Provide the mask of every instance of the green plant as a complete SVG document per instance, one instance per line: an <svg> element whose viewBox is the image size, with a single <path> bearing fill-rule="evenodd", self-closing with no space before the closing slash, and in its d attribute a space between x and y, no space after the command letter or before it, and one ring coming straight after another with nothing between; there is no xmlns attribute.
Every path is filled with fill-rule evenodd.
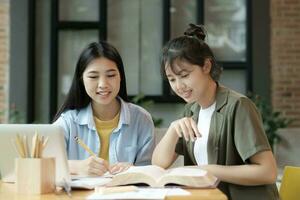
<svg viewBox="0 0 300 200"><path fill-rule="evenodd" d="M267 137L272 148L273 149L274 149L274 145L279 142L280 142L281 138L279 134L278 133L278 129L282 128L286 128L292 121L291 119L287 119L283 117L281 112L279 111L274 111L272 107L267 101L263 99L258 95L256 95L249 93L249 98L254 102L261 114L263 122L263 124Z"/></svg>
<svg viewBox="0 0 300 200"><path fill-rule="evenodd" d="M154 104L154 101L145 99L145 95L141 93L137 95L132 98L131 102L135 104L139 105L144 108L146 109L150 106ZM152 116L153 122L155 127L158 127L163 123L163 119L159 118L154 118L156 117Z"/></svg>
<svg viewBox="0 0 300 200"><path fill-rule="evenodd" d="M8 109L9 114L8 119L8 123L16 124L17 123L24 123L25 121L25 119L24 114L17 109L14 103L12 105L11 103L10 109ZM1 111L0 112L0 116L4 116L7 110L3 110Z"/></svg>

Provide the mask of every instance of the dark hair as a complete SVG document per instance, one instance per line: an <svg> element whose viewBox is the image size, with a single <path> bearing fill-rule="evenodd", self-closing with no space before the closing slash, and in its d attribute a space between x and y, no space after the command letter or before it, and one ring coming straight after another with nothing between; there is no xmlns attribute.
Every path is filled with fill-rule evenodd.
<svg viewBox="0 0 300 200"><path fill-rule="evenodd" d="M211 69L210 74L213 80L218 81L221 73L222 69L217 63L212 51L208 45L204 41L206 36L205 31L203 26L193 24L189 24L189 28L185 31L183 36L178 37L171 40L165 45L162 52L161 67L161 72L165 77L165 67L167 63L173 70L174 68L174 62L178 61L186 61L192 64L198 65L202 68L206 59L209 58L212 64L212 68Z"/></svg>
<svg viewBox="0 0 300 200"><path fill-rule="evenodd" d="M79 109L85 107L89 104L91 100L86 91L83 82L83 73L89 64L95 59L103 57L115 62L119 71L121 80L118 96L122 98L124 101L128 101L126 86L126 80L125 76L124 67L121 57L118 52L113 46L106 42L100 41L99 43L95 42L89 44L82 52L77 62L74 76L72 82L71 87L64 102L54 117L54 121L58 119L63 112L70 109Z"/></svg>

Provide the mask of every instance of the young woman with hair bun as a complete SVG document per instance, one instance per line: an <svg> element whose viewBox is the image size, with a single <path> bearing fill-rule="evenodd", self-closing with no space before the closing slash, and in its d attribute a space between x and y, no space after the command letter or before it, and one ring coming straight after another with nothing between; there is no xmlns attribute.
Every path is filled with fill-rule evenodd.
<svg viewBox="0 0 300 200"><path fill-rule="evenodd" d="M206 35L203 26L190 24L184 35L173 39L166 44L162 51L161 70L163 74L168 80L173 91L187 102L183 117L171 123L166 133L155 149L152 158L152 164L167 168L174 162L179 155L184 155L184 165L197 165L215 175L221 181L218 187L232 200L268 200L279 199L275 183L277 175L276 163L265 133L261 117L253 102L245 96L233 90L222 85L218 82L222 69L217 63L212 51L204 40Z"/></svg>

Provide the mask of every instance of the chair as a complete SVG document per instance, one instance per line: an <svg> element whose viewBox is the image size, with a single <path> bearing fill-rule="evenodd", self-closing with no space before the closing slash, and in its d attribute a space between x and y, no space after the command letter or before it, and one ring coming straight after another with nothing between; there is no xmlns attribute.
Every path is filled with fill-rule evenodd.
<svg viewBox="0 0 300 200"><path fill-rule="evenodd" d="M299 200L300 198L300 167L286 166L284 169L282 181L279 192L280 194L281 200Z"/></svg>

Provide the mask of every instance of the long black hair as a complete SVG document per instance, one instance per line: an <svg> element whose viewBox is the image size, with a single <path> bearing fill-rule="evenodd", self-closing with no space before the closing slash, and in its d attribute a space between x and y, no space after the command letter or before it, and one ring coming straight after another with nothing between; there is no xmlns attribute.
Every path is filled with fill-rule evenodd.
<svg viewBox="0 0 300 200"><path fill-rule="evenodd" d="M186 29L183 36L178 37L171 40L165 45L162 52L161 67L161 72L165 77L165 69L166 65L170 66L173 71L174 67L174 62L178 61L184 61L203 67L204 63L206 59L210 59L212 66L210 74L213 80L218 81L219 78L222 71L222 69L217 63L214 55L212 51L208 45L204 41L206 36L205 31L203 26L193 24L189 24L189 28Z"/></svg>
<svg viewBox="0 0 300 200"><path fill-rule="evenodd" d="M117 50L113 46L108 43L104 41L100 41L99 43L95 42L89 44L82 52L77 62L75 71L71 86L66 98L64 102L54 117L54 121L57 120L64 111L74 109L80 109L87 106L91 100L86 91L83 82L83 73L89 64L95 59L103 57L115 62L119 71L121 80L118 96L122 98L124 101L128 101L127 91L126 86L126 79L125 75L123 62Z"/></svg>

